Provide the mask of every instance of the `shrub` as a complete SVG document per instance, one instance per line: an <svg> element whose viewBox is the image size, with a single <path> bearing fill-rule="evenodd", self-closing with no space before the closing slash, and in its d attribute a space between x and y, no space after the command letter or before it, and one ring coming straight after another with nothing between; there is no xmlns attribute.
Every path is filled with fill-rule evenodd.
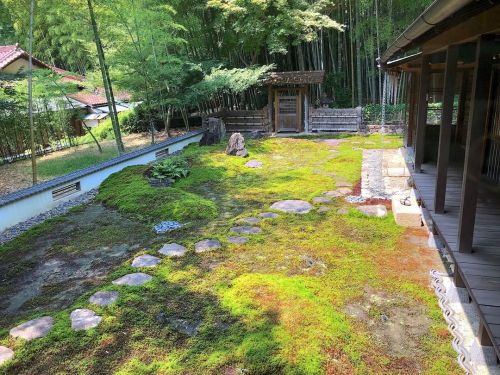
<svg viewBox="0 0 500 375"><path fill-rule="evenodd" d="M152 177L162 180L169 179L174 179L174 180L186 177L189 173L189 166L185 158L178 156L173 156L162 161L154 165L152 171Z"/></svg>

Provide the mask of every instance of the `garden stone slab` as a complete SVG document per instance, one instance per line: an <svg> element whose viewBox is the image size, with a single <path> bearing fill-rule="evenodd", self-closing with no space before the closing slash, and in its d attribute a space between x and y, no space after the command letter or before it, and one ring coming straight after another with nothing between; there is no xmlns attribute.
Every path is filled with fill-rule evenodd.
<svg viewBox="0 0 500 375"><path fill-rule="evenodd" d="M311 211L313 207L310 203L302 200L284 200L282 201L278 201L271 205L271 208L277 210L289 213L305 214Z"/></svg>
<svg viewBox="0 0 500 375"><path fill-rule="evenodd" d="M335 186L338 188L352 188L352 183L350 183L346 181L335 181Z"/></svg>
<svg viewBox="0 0 500 375"><path fill-rule="evenodd" d="M106 306L110 305L115 302L116 302L119 297L119 293L116 291L98 291L89 298L89 302L99 306Z"/></svg>
<svg viewBox="0 0 500 375"><path fill-rule="evenodd" d="M132 267L156 267L159 262L161 262L161 259L157 257L149 255L145 254L147 255L142 255L135 258L132 263Z"/></svg>
<svg viewBox="0 0 500 375"><path fill-rule="evenodd" d="M196 253L200 253L217 249L221 248L221 242L217 240L207 239L197 242L195 245L195 251Z"/></svg>
<svg viewBox="0 0 500 375"><path fill-rule="evenodd" d="M262 168L263 164L263 163L257 160L249 160L245 165L246 167L251 168Z"/></svg>
<svg viewBox="0 0 500 375"><path fill-rule="evenodd" d="M237 244L244 244L249 241L249 239L245 237L231 236L227 238L230 243Z"/></svg>
<svg viewBox="0 0 500 375"><path fill-rule="evenodd" d="M242 218L236 221L239 223L256 224L260 223L261 219L254 217L245 217L247 218Z"/></svg>
<svg viewBox="0 0 500 375"><path fill-rule="evenodd" d="M152 280L152 276L149 275L144 273L131 273L117 279L112 282L113 284L118 285L135 286L139 286L144 284Z"/></svg>
<svg viewBox="0 0 500 375"><path fill-rule="evenodd" d="M264 212L259 214L260 217L268 219L271 219L279 217L279 215L275 213L271 212Z"/></svg>
<svg viewBox="0 0 500 375"><path fill-rule="evenodd" d="M312 199L313 203L326 204L330 203L332 202L331 198L325 197L315 197Z"/></svg>
<svg viewBox="0 0 500 375"><path fill-rule="evenodd" d="M329 191L327 191L322 194L329 197L341 197L351 193L351 189L344 187Z"/></svg>
<svg viewBox="0 0 500 375"><path fill-rule="evenodd" d="M184 256L187 250L185 247L176 243L171 243L169 244L165 244L159 251L160 254L171 257Z"/></svg>
<svg viewBox="0 0 500 375"><path fill-rule="evenodd" d="M331 208L326 206L321 206L318 208L318 212L323 213L323 212L327 212L331 210Z"/></svg>
<svg viewBox="0 0 500 375"><path fill-rule="evenodd" d="M338 215L339 214L343 214L342 215L348 214L349 211L348 210L344 208L341 208L337 210Z"/></svg>
<svg viewBox="0 0 500 375"><path fill-rule="evenodd" d="M358 210L362 213L368 216L379 217L386 217L387 215L387 210L385 206L383 205L366 205L364 206L358 206Z"/></svg>
<svg viewBox="0 0 500 375"><path fill-rule="evenodd" d="M236 226L238 227L233 227L231 228L231 232L232 232L240 234L248 234L246 235L258 234L262 232L262 229L257 227L249 226Z"/></svg>
<svg viewBox="0 0 500 375"><path fill-rule="evenodd" d="M46 336L53 326L54 322L53 318L48 316L38 318L24 323L10 330L10 335L16 338L20 337L26 340L30 340Z"/></svg>
<svg viewBox="0 0 500 375"><path fill-rule="evenodd" d="M102 320L102 317L97 315L94 311L87 309L76 309L70 314L71 324L71 328L76 331L81 330L86 330L94 328L98 326Z"/></svg>
<svg viewBox="0 0 500 375"><path fill-rule="evenodd" d="M14 351L11 350L11 349L4 346L0 346L0 366L4 363L6 362L14 357Z"/></svg>

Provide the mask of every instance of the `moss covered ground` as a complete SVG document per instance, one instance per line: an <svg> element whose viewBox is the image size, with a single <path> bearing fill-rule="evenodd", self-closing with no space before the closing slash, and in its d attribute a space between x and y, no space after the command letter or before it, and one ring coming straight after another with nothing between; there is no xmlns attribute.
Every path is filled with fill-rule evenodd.
<svg viewBox="0 0 500 375"><path fill-rule="evenodd" d="M151 188L143 177L146 167L132 167L110 177L101 187L98 198L105 206L137 222L138 230L146 230L159 220L178 220L187 224L184 228L162 237L139 249L137 254L158 255L157 251L165 242L177 242L190 249L183 258L164 258L157 268L141 270L154 276L153 281L141 287L120 287L112 285L111 281L136 269L131 267L132 257L114 270L96 287L83 294L68 308L61 311L37 311L31 316L53 315L57 324L47 337L30 342L8 338L8 327L0 327L0 344L14 348L17 357L0 370L9 374L277 374L460 374L451 345L451 340L427 277L429 269L439 263L437 254L413 242L423 233L406 231L396 225L391 215L384 219L364 217L341 198L333 202L330 211L321 213L316 210L304 215L281 214L277 219L265 219L259 225L263 231L241 246L227 242L230 227L239 219L269 210L269 204L281 199L310 199L335 187L335 177L355 183L360 179L362 148L391 148L400 146L402 140L395 136L346 137L340 145L332 146L317 138L271 138L247 142L251 158L263 161L263 169L250 169L243 166L248 159L226 156L222 145L188 148L185 153L191 165L191 174L168 188ZM70 329L69 312L78 307L91 308L104 317L100 326L89 331L75 332ZM51 231L54 224L44 224L0 249L0 259ZM90 306L88 297L97 290L120 290L120 301L106 308ZM221 250L200 254L194 254L193 243L205 238L219 239L224 246ZM189 335L179 328L179 322L194 329L198 334ZM337 208L348 208L348 215L337 214ZM386 326L379 320L382 314L390 319ZM79 237L91 245L92 237Z"/></svg>

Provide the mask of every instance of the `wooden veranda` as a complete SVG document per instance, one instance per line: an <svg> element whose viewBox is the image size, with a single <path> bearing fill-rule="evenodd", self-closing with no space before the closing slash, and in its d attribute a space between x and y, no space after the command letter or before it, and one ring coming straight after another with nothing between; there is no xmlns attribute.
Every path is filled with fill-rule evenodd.
<svg viewBox="0 0 500 375"><path fill-rule="evenodd" d="M436 0L387 50L380 60L381 67L393 75L403 71L410 75L406 146L411 157L409 163L416 189L428 214L433 229L442 239L455 264L454 278L457 287L465 287L479 311L480 325L477 334L482 345L493 346L500 359L500 21L500 1L480 0L462 0L458 1ZM440 103L440 118L437 124L428 122L429 103ZM416 49L420 51L401 58L402 54Z"/></svg>

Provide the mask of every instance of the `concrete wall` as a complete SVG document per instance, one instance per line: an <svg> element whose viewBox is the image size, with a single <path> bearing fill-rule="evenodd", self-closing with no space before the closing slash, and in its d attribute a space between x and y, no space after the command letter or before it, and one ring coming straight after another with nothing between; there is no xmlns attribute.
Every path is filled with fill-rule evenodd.
<svg viewBox="0 0 500 375"><path fill-rule="evenodd" d="M120 171L127 166L146 164L157 160L156 153L167 148L169 153L173 153L182 149L192 143L200 141L204 132L200 130L176 137L155 145L123 155L119 157L70 174L17 192L0 197L0 232L14 225L53 208L66 201L72 199L97 187L111 174ZM54 200L53 191L78 182L81 189L61 199Z"/></svg>

